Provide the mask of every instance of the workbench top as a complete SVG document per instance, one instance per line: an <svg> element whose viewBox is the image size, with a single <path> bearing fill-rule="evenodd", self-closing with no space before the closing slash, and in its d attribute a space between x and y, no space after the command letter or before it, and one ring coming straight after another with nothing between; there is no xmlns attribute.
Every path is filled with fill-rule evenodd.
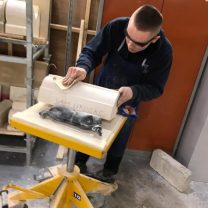
<svg viewBox="0 0 208 208"><path fill-rule="evenodd" d="M16 113L10 120L10 125L15 128L27 133L41 138L67 147L84 153L97 158L103 158L105 153L107 152L126 120L126 118L120 115L116 115L114 119L110 121L103 120L102 125L102 136L100 136L94 132L86 130L78 129L80 128L67 124L59 123L49 119L43 119L39 114L39 112L48 108L49 106L46 104L40 102L22 112Z"/></svg>

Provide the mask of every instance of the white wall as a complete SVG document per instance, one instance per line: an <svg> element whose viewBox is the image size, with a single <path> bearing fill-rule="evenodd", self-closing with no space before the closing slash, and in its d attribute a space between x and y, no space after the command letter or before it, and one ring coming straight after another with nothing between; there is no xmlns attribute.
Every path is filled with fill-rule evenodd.
<svg viewBox="0 0 208 208"><path fill-rule="evenodd" d="M187 167L192 171L193 175L193 180L198 181L208 182L208 164L207 160L208 156L208 60L206 57L206 63L204 67L204 72L198 89L196 95L190 114L187 120L176 154L176 159Z"/></svg>

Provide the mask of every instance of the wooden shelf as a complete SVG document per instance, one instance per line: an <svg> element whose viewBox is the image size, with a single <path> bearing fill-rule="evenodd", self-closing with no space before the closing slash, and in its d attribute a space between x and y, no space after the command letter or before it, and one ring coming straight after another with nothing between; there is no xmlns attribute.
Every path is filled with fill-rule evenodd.
<svg viewBox="0 0 208 208"><path fill-rule="evenodd" d="M23 136L26 134L24 132L16 130L14 129L13 131L12 129L10 130L7 129L8 124L6 124L2 127L0 127L0 134L5 135L10 135L19 136Z"/></svg>

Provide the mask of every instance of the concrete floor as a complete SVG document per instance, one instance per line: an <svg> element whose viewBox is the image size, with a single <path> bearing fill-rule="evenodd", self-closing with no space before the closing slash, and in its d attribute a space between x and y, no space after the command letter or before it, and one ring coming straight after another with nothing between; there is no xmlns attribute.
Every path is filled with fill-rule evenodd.
<svg viewBox="0 0 208 208"><path fill-rule="evenodd" d="M170 185L149 166L149 162L150 154L146 153L145 154L137 151L127 151L121 165L119 174L117 175L118 190L111 195L105 198L105 208L208 208L208 184L196 182L192 182L190 192L185 194L178 192L175 188ZM38 172L39 169L60 163L60 161L56 161L55 159L58 147L57 145L43 140L38 140L34 149L32 165L30 166L25 166L25 154L0 152L0 188L9 183L14 183L25 187L37 183L33 179L33 175ZM102 161L91 158L87 165L91 171L101 168ZM39 208L48 207L47 202L43 201L29 203L31 207ZM103 199L100 195L98 198Z"/></svg>

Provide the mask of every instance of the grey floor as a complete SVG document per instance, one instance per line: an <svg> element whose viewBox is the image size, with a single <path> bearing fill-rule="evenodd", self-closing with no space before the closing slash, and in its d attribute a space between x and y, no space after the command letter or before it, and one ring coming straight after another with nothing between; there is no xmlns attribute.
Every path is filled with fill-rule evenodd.
<svg viewBox="0 0 208 208"><path fill-rule="evenodd" d="M118 190L111 195L105 198L105 208L208 208L208 184L197 182L191 182L191 190L186 194L178 192L176 189L171 186L158 174L149 166L149 161L150 155L135 151L131 151L127 150L121 165L119 173L117 177ZM55 159L58 147L57 145L43 140L37 140L33 153L32 166L25 166L25 155L18 153L17 154L5 152L0 152L0 188L9 183L14 183L26 187L36 183L33 178L33 175L41 168L61 163ZM102 161L91 158L87 165L91 171L101 168ZM31 202L29 207L33 207L37 208L48 207L47 203L43 201L37 202ZM101 196L100 201L104 200ZM0 136L0 142L2 139Z"/></svg>

